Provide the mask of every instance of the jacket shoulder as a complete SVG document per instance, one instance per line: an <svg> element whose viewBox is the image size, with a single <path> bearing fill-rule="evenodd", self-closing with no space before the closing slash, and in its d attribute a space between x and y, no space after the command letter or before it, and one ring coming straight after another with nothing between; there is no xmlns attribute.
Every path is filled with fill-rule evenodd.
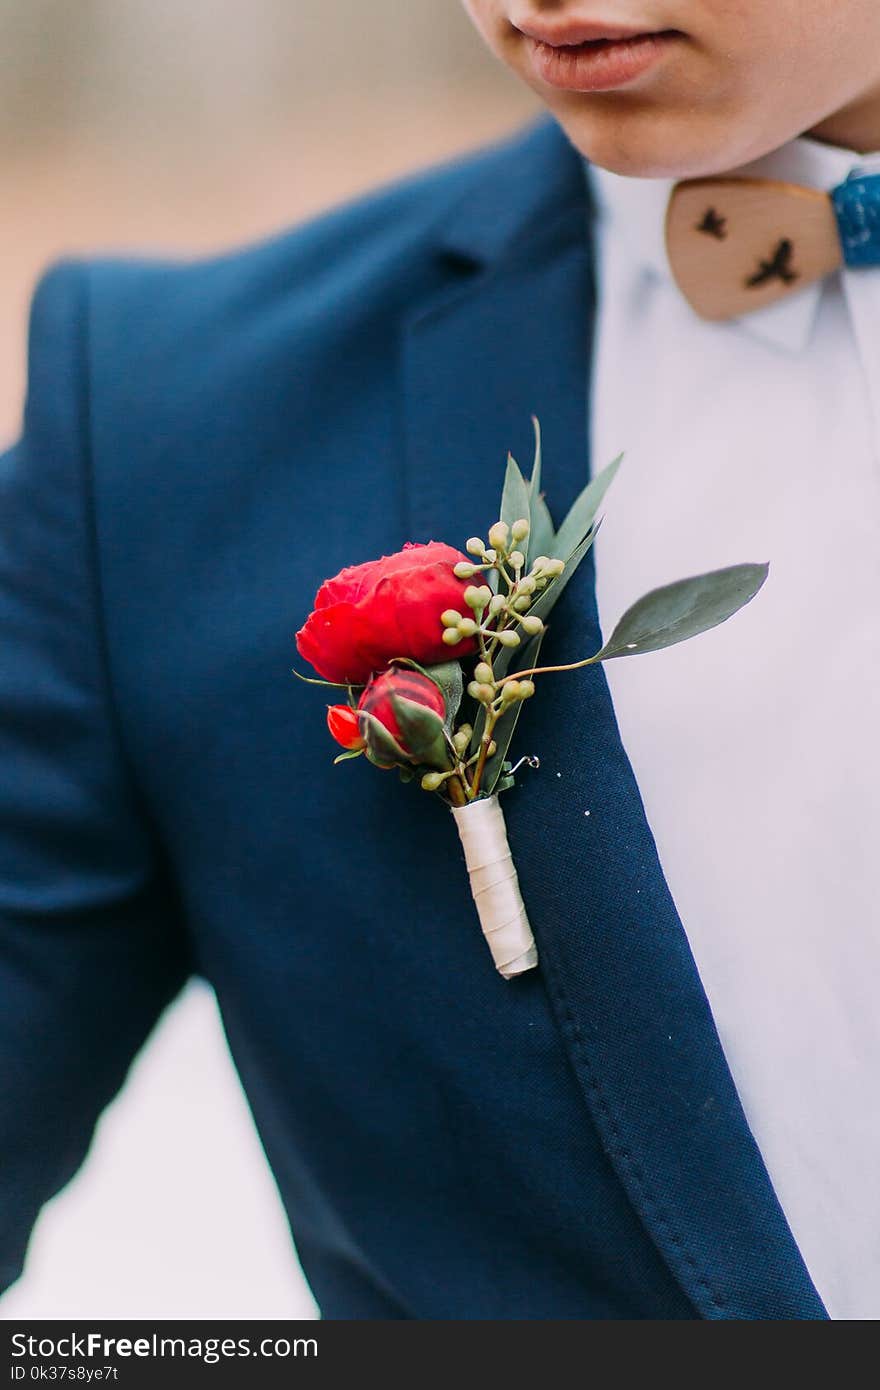
<svg viewBox="0 0 880 1390"><path fill-rule="evenodd" d="M534 124L497 143L408 176L259 241L200 259L119 255L60 261L45 271L33 298L31 360L54 357L53 324L70 314L83 355L81 365L97 418L137 416L178 404L214 401L226 386L281 371L281 361L328 362L339 354L386 341L402 312L443 281L444 265L436 253L438 229L456 223L456 208L465 208L505 181L518 164L518 148L533 138Z"/></svg>
<svg viewBox="0 0 880 1390"><path fill-rule="evenodd" d="M523 135L517 136L406 177L254 243L200 259L116 256L80 262L87 284L87 301L99 338L114 334L124 344L168 334L169 342L188 342L191 335L216 326L217 330L268 314L276 317L284 308L308 316L315 313L327 317L339 301L357 299L372 288L388 309L396 287L403 300L414 291L436 228L453 216L457 205L502 174Z"/></svg>

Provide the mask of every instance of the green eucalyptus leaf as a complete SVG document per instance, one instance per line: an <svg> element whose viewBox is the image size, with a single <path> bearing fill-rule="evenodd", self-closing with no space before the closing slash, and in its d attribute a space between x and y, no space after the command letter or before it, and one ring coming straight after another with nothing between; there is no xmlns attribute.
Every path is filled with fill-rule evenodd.
<svg viewBox="0 0 880 1390"><path fill-rule="evenodd" d="M509 749L524 702L516 701L509 706L496 723L492 736L496 744L496 752L487 761L484 773L483 788L489 795L495 790L503 772ZM517 663L517 670L528 670L537 665L543 634L539 634L517 650L517 656L521 656Z"/></svg>
<svg viewBox="0 0 880 1390"><path fill-rule="evenodd" d="M500 519L511 527L516 520L530 518L530 490L513 456L509 454L508 458L500 512Z"/></svg>
<svg viewBox="0 0 880 1390"><path fill-rule="evenodd" d="M589 551L598 529L598 525L587 535L569 558L563 573L555 579L538 596L528 612L545 621L581 562ZM501 647L493 659L493 669L497 680L510 673L513 662L519 670L526 670L537 664L537 654L544 634L539 635L515 648ZM468 753L471 757L479 748L485 723L485 707L479 704L472 722L474 731L469 747ZM521 706L518 702L497 722L495 738L501 751L502 743L497 736L497 731L509 719L511 735Z"/></svg>
<svg viewBox="0 0 880 1390"><path fill-rule="evenodd" d="M591 532L587 535L569 558L563 573L552 581L538 596L529 610L530 614L545 620L593 543L598 527L598 522ZM513 648L501 647L493 659L493 669L497 679L507 675L514 661L520 671L537 664L536 659L526 660L524 655L530 647L525 643ZM476 705L476 711L471 721L474 731L467 755L471 756L478 750L485 725L485 706ZM529 641L539 645L543 634ZM513 710L519 710L519 705L514 705Z"/></svg>
<svg viewBox="0 0 880 1390"><path fill-rule="evenodd" d="M554 555L556 547L554 524L548 507L542 495L533 491L530 496L529 520L530 524L530 532L528 540L527 563L531 562L537 555Z"/></svg>
<svg viewBox="0 0 880 1390"><path fill-rule="evenodd" d="M353 749L342 752L333 759L334 765L363 756L364 749Z"/></svg>
<svg viewBox="0 0 880 1390"><path fill-rule="evenodd" d="M724 622L752 599L766 580L769 569L767 564L741 564L674 582L649 592L627 610L617 624L610 638L596 655L596 661L660 650L697 635Z"/></svg>
<svg viewBox="0 0 880 1390"><path fill-rule="evenodd" d="M535 441L535 447L533 465L529 486L530 492L537 495L541 493L542 469L542 443L540 423L537 416L532 415L531 419Z"/></svg>
<svg viewBox="0 0 880 1390"><path fill-rule="evenodd" d="M444 725L447 731L451 732L463 696L463 674L461 665L457 660L423 668L423 672L440 688L444 698L446 711Z"/></svg>
<svg viewBox="0 0 880 1390"><path fill-rule="evenodd" d="M431 668L423 666L412 658L404 657L395 657L388 663L389 667L405 667L416 671L430 679L433 678L429 675Z"/></svg>
<svg viewBox="0 0 880 1390"><path fill-rule="evenodd" d="M553 552L554 556L565 559L574 551L593 526L599 508L617 472L623 456L619 455L586 486L573 504L556 535Z"/></svg>
<svg viewBox="0 0 880 1390"><path fill-rule="evenodd" d="M539 419L535 416L531 416L535 438L535 450L533 467L529 487L530 504L529 509L530 531L526 553L528 562L529 558L541 554L553 554L555 532L553 520L541 489L542 473L542 442Z"/></svg>
<svg viewBox="0 0 880 1390"><path fill-rule="evenodd" d="M390 664L394 666L404 666L417 671L438 686L443 695L446 709L445 727L450 730L461 703L463 691L463 675L460 663L452 661L424 667L411 658L395 658Z"/></svg>
<svg viewBox="0 0 880 1390"><path fill-rule="evenodd" d="M539 593L529 609L529 613L546 621L549 614L562 595L568 583L592 546L601 522L597 521L593 528L582 540L573 553L567 557L565 569L561 575L551 581L545 589ZM508 655L502 675L509 666L511 657ZM512 649L511 655L515 656L518 649ZM494 668L499 669L497 660Z"/></svg>
<svg viewBox="0 0 880 1390"><path fill-rule="evenodd" d="M473 731L466 755L470 758L479 750L483 730L485 726L485 706L475 701L476 711L471 721Z"/></svg>

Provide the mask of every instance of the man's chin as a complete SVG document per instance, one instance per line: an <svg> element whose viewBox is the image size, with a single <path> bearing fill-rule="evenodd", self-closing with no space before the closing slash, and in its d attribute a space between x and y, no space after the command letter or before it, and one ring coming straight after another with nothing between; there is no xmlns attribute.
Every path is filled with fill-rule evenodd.
<svg viewBox="0 0 880 1390"><path fill-rule="evenodd" d="M691 117L667 118L656 112L622 113L564 112L556 111L555 115L574 147L590 162L619 175L643 178L690 178L717 175L757 156L756 152L730 148L719 131L711 132Z"/></svg>

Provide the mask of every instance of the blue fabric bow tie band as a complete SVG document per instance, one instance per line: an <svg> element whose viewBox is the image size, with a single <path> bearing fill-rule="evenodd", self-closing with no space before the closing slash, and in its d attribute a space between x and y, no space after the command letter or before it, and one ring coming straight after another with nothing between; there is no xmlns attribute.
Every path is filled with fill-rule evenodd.
<svg viewBox="0 0 880 1390"><path fill-rule="evenodd" d="M865 175L855 171L845 182L831 190L830 196L835 210L845 264L850 268L880 266L880 174Z"/></svg>

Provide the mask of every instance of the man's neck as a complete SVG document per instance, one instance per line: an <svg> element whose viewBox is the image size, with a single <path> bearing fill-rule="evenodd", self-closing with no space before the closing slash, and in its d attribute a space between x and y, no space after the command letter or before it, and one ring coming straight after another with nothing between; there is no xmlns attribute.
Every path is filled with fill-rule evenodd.
<svg viewBox="0 0 880 1390"><path fill-rule="evenodd" d="M880 85L824 120L807 132L812 137L830 144L834 144L863 153L872 153L880 150Z"/></svg>

